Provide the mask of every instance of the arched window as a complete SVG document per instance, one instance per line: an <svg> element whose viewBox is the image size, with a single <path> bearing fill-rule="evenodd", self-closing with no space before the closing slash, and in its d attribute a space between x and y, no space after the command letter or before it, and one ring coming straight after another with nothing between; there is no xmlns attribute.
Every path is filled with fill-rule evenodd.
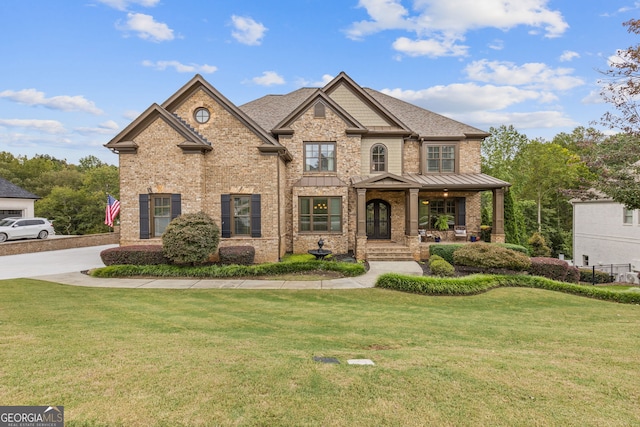
<svg viewBox="0 0 640 427"><path fill-rule="evenodd" d="M387 170L387 151L386 147L382 144L377 144L372 147L371 152L371 172L383 172Z"/></svg>

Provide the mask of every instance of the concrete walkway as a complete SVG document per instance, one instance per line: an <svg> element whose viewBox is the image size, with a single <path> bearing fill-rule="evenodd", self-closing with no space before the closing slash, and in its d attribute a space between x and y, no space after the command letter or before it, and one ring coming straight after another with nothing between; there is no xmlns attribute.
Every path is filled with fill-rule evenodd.
<svg viewBox="0 0 640 427"><path fill-rule="evenodd" d="M75 286L93 287L124 288L163 289L218 289L222 288L245 289L339 289L370 288L374 286L378 276L389 272L412 275L422 275L423 271L419 264L413 261L399 262L389 262L376 261L368 263L370 268L366 274L356 277L314 281L255 280L207 279L112 279L94 278L79 272L74 272L36 276L31 278Z"/></svg>

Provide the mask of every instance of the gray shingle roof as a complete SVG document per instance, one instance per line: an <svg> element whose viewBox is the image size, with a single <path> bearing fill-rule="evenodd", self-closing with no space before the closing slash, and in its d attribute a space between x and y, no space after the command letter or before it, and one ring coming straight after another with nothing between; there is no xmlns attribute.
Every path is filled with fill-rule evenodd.
<svg viewBox="0 0 640 427"><path fill-rule="evenodd" d="M40 197L16 185L0 177L0 198L10 198L33 199L40 199Z"/></svg>
<svg viewBox="0 0 640 427"><path fill-rule="evenodd" d="M270 131L309 97L313 93L318 89L315 88L302 88L287 94L281 95L267 95L245 104L238 108L249 116L260 126L266 131Z"/></svg>
<svg viewBox="0 0 640 427"><path fill-rule="evenodd" d="M400 120L414 132L421 137L456 137L463 138L467 135L486 135L485 131L470 126L369 88L363 88L364 91L383 107ZM317 90L316 88L302 88L287 94L281 95L267 95L238 107L248 115L259 125L267 131L271 130Z"/></svg>
<svg viewBox="0 0 640 427"><path fill-rule="evenodd" d="M467 134L486 134L486 132L409 103L375 90L368 88L363 88L367 93L404 123L407 126L421 137L438 137L455 136L463 137Z"/></svg>

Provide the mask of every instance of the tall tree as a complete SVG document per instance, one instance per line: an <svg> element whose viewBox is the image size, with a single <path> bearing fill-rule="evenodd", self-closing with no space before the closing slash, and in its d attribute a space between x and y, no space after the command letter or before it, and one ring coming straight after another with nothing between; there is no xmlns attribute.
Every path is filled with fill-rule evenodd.
<svg viewBox="0 0 640 427"><path fill-rule="evenodd" d="M481 150L482 162L482 172L500 179L510 182L513 176L512 171L513 161L519 152L527 145L529 141L526 135L521 134L511 125L508 126L502 125L497 128L491 127L488 132L492 134L482 142Z"/></svg>
<svg viewBox="0 0 640 427"><path fill-rule="evenodd" d="M620 130L621 134L610 138L602 143L586 142L584 147L585 151L584 158L591 170L601 178L594 182L594 187L630 209L640 209L640 107L638 103L640 99L640 45L636 44L625 49L618 50L617 54L609 62L609 69L603 72L606 77L601 94L606 102L611 104L618 113L608 112L601 117L601 124L613 129ZM640 19L632 19L623 23L629 33L640 35Z"/></svg>
<svg viewBox="0 0 640 427"><path fill-rule="evenodd" d="M537 224L539 233L542 229L542 219L543 205L551 203L552 199L560 190L575 186L579 178L582 165L578 156L560 145L539 140L534 140L520 151L513 162L514 190L519 199L527 199L535 201L537 208Z"/></svg>

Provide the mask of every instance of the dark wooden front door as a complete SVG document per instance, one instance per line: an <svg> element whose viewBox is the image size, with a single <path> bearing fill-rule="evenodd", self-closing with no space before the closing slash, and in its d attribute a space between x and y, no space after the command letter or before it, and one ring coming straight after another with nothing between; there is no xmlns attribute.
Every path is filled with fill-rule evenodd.
<svg viewBox="0 0 640 427"><path fill-rule="evenodd" d="M391 235L391 226L390 219L391 217L390 206L387 202L377 199L376 200L372 200L367 203L366 212L366 230L368 239L390 239Z"/></svg>

